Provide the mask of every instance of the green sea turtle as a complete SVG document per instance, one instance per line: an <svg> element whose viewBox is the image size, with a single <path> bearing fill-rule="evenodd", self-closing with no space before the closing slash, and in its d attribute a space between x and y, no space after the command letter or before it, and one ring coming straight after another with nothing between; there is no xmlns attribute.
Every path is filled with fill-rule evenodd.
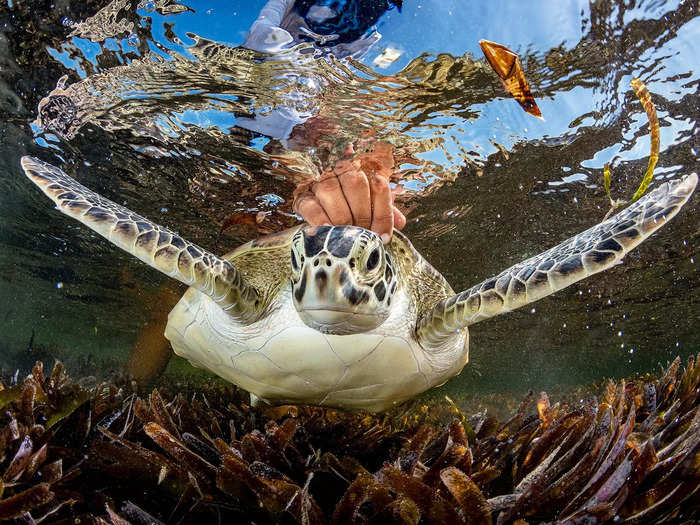
<svg viewBox="0 0 700 525"><path fill-rule="evenodd" d="M397 232L386 247L376 233L354 226L316 227L300 226L247 243L221 258L82 186L59 169L34 158L24 157L21 163L27 175L63 211L154 268L190 286L169 316L165 335L171 342L175 353L272 403L306 403L351 409L383 410L458 375L468 360L468 325L523 306L615 264L629 251L673 217L690 196L698 182L696 173L669 181L608 220L457 295L443 277L416 251L405 236Z"/></svg>

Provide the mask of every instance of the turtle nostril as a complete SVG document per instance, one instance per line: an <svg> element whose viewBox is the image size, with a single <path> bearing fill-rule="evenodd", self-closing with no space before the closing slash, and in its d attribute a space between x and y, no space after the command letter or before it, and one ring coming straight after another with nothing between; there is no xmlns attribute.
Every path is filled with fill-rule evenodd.
<svg viewBox="0 0 700 525"><path fill-rule="evenodd" d="M328 259L326 261L326 266L330 267L331 265L331 261L332 260Z"/></svg>
<svg viewBox="0 0 700 525"><path fill-rule="evenodd" d="M314 267L317 267L319 265L319 261L320 260L316 259L313 264Z"/></svg>

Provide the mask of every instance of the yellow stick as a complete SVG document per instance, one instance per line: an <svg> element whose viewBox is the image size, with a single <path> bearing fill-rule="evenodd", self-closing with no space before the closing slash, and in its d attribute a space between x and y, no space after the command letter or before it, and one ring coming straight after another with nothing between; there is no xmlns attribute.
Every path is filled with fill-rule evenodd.
<svg viewBox="0 0 700 525"><path fill-rule="evenodd" d="M660 145L659 123L655 107L651 99L650 93L643 82L637 78L631 79L631 85L643 106L647 115L649 121L651 138L651 150L647 170L641 183L631 200L632 201L636 200L644 194L652 180L655 166L658 160Z"/></svg>
<svg viewBox="0 0 700 525"><path fill-rule="evenodd" d="M611 196L610 189L611 177L610 172L610 168L609 163L605 163L604 168L604 188L612 206L614 206L614 201Z"/></svg>
<svg viewBox="0 0 700 525"><path fill-rule="evenodd" d="M653 173L658 160L660 145L659 123L655 107L651 99L650 93L643 82L639 78L634 78L630 82L644 109L647 115L650 127L651 143L651 150L647 170L644 177L637 190L629 201L631 203L643 195L646 191L653 178ZM621 205L628 204L623 200L614 200L611 195L610 190L611 177L609 163L606 163L604 167L604 188L611 204L610 210L605 214L605 220Z"/></svg>

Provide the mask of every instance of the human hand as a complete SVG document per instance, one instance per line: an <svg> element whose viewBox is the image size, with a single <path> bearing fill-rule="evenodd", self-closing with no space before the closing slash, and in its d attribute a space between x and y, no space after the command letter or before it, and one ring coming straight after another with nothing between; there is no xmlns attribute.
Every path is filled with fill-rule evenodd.
<svg viewBox="0 0 700 525"><path fill-rule="evenodd" d="M334 225L351 224L369 229L379 234L385 244L389 242L394 228L401 229L406 225L405 216L394 205L389 179L393 165L392 149L390 145L376 144L374 152L360 155L353 159L345 158L339 161L330 169L324 171L319 180L299 186L295 192L293 209L312 225ZM352 145L345 151L346 157L353 154Z"/></svg>

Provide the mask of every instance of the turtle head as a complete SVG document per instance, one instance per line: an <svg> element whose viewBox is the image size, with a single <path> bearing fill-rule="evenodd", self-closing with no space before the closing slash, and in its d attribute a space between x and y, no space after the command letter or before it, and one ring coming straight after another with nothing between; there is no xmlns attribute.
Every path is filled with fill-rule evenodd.
<svg viewBox="0 0 700 525"><path fill-rule="evenodd" d="M304 227L296 233L291 247L292 290L293 302L300 317L306 325L321 332L341 335L369 331L383 323L389 315L393 293L396 289L396 276L391 259L378 235L363 228L351 226Z"/></svg>

